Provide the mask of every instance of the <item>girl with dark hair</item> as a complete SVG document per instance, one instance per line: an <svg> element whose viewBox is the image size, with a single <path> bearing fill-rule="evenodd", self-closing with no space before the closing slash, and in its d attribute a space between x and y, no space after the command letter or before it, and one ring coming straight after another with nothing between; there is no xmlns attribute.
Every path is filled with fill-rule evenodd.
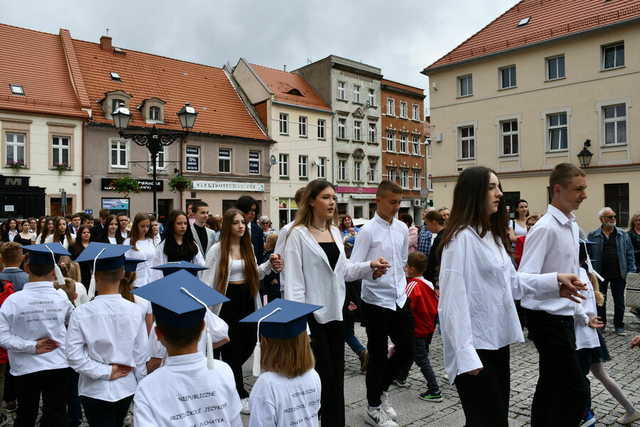
<svg viewBox="0 0 640 427"><path fill-rule="evenodd" d="M170 212L165 231L165 238L155 249L155 255L152 264L154 266L162 265L171 262L185 261L199 265L204 265L204 257L200 252L196 244L190 229L187 215L182 211L175 210ZM156 280L162 278L162 272L153 269L150 281Z"/></svg>
<svg viewBox="0 0 640 427"><path fill-rule="evenodd" d="M117 244L123 244L124 240L118 232L118 221L116 215L109 215L105 220L104 227L104 231L101 236L98 237L97 241L102 243Z"/></svg>
<svg viewBox="0 0 640 427"><path fill-rule="evenodd" d="M13 241L19 243L24 246L31 245L35 240L36 235L31 232L29 222L25 220L21 225L20 229L20 233L16 236Z"/></svg>
<svg viewBox="0 0 640 427"><path fill-rule="evenodd" d="M528 207L528 203L525 199L520 199L517 203L515 211L515 215L514 219L509 220L509 235L510 239L514 245L514 248L518 237L526 235L528 230L527 225L527 219L530 214Z"/></svg>
<svg viewBox="0 0 640 427"><path fill-rule="evenodd" d="M569 298L578 293L573 283L580 283L577 275L553 273L537 275L516 272L508 252L512 244L508 236L506 211L498 178L492 170L484 167L473 167L464 170L459 176L455 187L451 215L442 233L439 312L444 350L444 365L450 381L455 384L459 394L468 426L508 426L508 415L510 388L509 345L524 340L513 299L520 299L523 293L535 289L556 297L560 295Z"/></svg>
<svg viewBox="0 0 640 427"><path fill-rule="evenodd" d="M10 241L14 241L15 237L17 236L19 232L16 218L12 218L8 220L3 225L3 241L9 242Z"/></svg>
<svg viewBox="0 0 640 427"><path fill-rule="evenodd" d="M71 258L74 260L79 256L82 251L88 247L91 240L91 228L87 225L80 225L76 234L76 239L68 249L71 254ZM88 291L90 285L92 272L93 263L89 262L80 263L80 274L81 282Z"/></svg>
<svg viewBox="0 0 640 427"><path fill-rule="evenodd" d="M138 213L134 218L129 239L125 240L124 244L133 246L125 255L129 259L143 260L136 266L135 277L133 284L134 288L146 285L151 282L153 277L157 277L157 273L152 268L156 250L151 233L151 221L148 214Z"/></svg>
<svg viewBox="0 0 640 427"><path fill-rule="evenodd" d="M229 298L229 301L215 307L215 311L229 326L228 335L231 342L221 347L222 360L230 365L234 373L236 388L242 403L242 413L249 414L249 395L244 386L242 371L242 366L251 355L256 344L256 327L239 323L240 320L262 307L259 290L261 281L270 271L280 271L281 265L278 255L271 255L270 259L258 266L244 216L243 211L233 208L227 210L223 216L221 239L209 249L205 265L209 269L202 272L202 280Z"/></svg>
<svg viewBox="0 0 640 427"><path fill-rule="evenodd" d="M53 218L49 217L47 217L42 228L40 233L36 238L36 243L39 244L43 244L48 237L48 236L53 234L55 229L54 220Z"/></svg>
<svg viewBox="0 0 640 427"><path fill-rule="evenodd" d="M45 243L54 242L60 243L66 250L73 242L69 229L67 226L67 222L65 218L59 216L54 219L54 230L53 234L48 235L46 239L45 238Z"/></svg>

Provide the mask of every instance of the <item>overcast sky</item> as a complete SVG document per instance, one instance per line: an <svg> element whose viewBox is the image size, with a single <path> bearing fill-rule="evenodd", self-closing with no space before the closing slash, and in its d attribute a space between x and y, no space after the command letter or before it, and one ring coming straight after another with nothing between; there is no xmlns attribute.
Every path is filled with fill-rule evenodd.
<svg viewBox="0 0 640 427"><path fill-rule="evenodd" d="M446 1L424 0L323 0L178 0L111 0L107 1L81 0L2 0L1 23L55 33L62 27L70 30L73 38L97 42L107 27L115 46L221 67L227 60L233 65L241 55L253 63L291 70L312 61L334 54L380 67L385 78L424 88L428 87L426 78L418 72L445 54L517 2L517 0L452 0Z"/></svg>

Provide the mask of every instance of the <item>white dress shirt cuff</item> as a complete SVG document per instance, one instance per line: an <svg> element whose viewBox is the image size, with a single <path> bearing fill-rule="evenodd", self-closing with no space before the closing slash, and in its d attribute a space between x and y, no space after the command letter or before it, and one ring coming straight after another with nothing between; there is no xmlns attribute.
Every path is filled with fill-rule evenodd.
<svg viewBox="0 0 640 427"><path fill-rule="evenodd" d="M476 349L469 347L457 351L456 354L457 376L458 375L477 369L484 367L478 355Z"/></svg>

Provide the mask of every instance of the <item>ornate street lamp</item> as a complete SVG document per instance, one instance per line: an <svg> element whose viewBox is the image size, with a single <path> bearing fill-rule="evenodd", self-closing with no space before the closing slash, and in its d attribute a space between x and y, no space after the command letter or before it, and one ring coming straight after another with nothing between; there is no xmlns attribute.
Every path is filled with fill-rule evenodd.
<svg viewBox="0 0 640 427"><path fill-rule="evenodd" d="M591 142L588 138L584 143L583 149L579 152L577 156L579 160L581 168L588 168L590 165L593 155L588 148L589 147L591 146Z"/></svg>
<svg viewBox="0 0 640 427"><path fill-rule="evenodd" d="M179 118L181 126L185 131L169 131L161 129L157 129L155 125L150 129L143 129L139 132L131 133L124 132L128 127L131 118L131 114L128 108L121 106L116 109L112 114L114 125L122 138L129 139L140 146L146 147L149 151L151 157L152 167L152 173L153 211L157 219L157 159L158 155L165 147L170 145L177 141L185 138L194 126L198 114L194 108L188 102L180 110L177 114Z"/></svg>

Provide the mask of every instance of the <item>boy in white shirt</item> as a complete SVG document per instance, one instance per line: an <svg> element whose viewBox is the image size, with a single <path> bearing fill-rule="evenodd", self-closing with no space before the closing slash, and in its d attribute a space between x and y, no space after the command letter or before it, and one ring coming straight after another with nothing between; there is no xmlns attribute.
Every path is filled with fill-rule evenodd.
<svg viewBox="0 0 640 427"><path fill-rule="evenodd" d="M165 365L146 377L139 385L134 398L134 426L139 427L173 427L179 425L199 426L220 425L242 427L240 412L241 404L236 389L232 370L226 363L213 359L212 351L208 350L206 356L197 350L200 335L206 327L204 319L207 308L229 300L186 271L179 271L134 291L135 294L150 301L156 321L155 330L159 340L167 349L168 357Z"/></svg>
<svg viewBox="0 0 640 427"><path fill-rule="evenodd" d="M11 367L10 372L15 378L18 406L15 426L35 426L41 395L43 400L43 411L40 423L44 426L65 426L67 421L66 411L70 376L64 351L66 332L66 324L69 320L73 307L65 296L61 295L53 286L53 280L63 280L57 263L61 255L71 255L58 242L38 245L30 245L23 248L28 254L25 266L29 279L22 291L14 293L7 298L0 309L0 347L7 349Z"/></svg>
<svg viewBox="0 0 640 427"><path fill-rule="evenodd" d="M78 262L93 261L97 295L93 300L77 308L72 314L66 340L66 353L70 366L80 374L78 391L86 417L91 426L122 427L138 383L146 373L146 363L148 359L148 346L145 314L138 305L123 298L119 291L120 282L124 275L125 253L130 246L104 244L92 242L77 258Z"/></svg>

